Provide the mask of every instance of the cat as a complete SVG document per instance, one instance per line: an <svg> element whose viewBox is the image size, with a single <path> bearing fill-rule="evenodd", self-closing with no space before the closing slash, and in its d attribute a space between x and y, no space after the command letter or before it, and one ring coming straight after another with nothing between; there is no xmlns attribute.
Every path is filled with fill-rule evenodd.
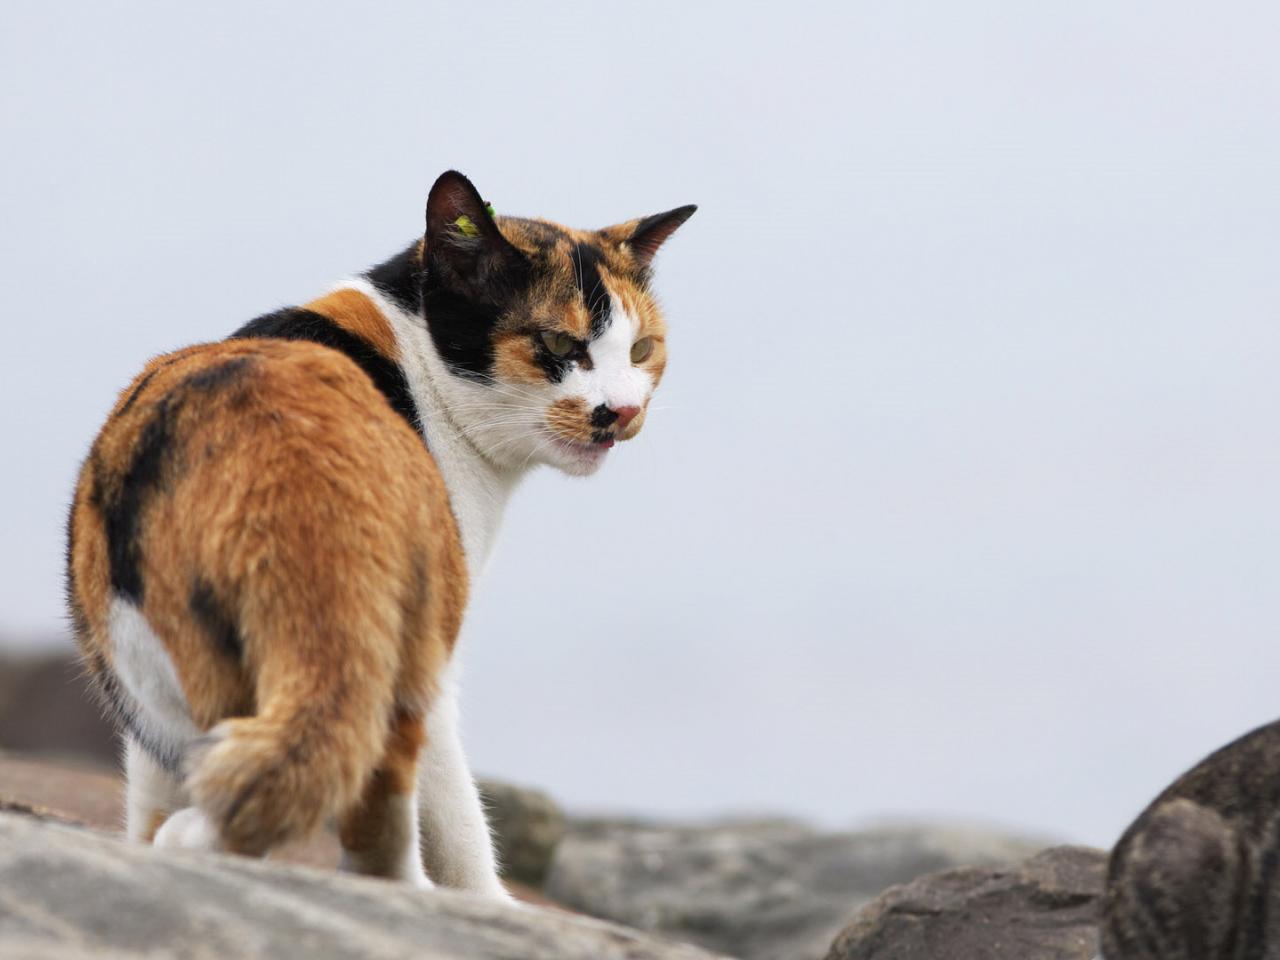
<svg viewBox="0 0 1280 960"><path fill-rule="evenodd" d="M572 230L547 221L495 215L464 175L448 170L430 188L423 237L396 256L307 304L258 317L226 339L157 357L121 394L81 468L68 523L67 598L83 661L125 738L126 834L154 844L262 855L330 823L337 826L345 869L429 887L436 883L506 900L480 801L458 737L453 652L470 585L485 563L512 488L537 463L579 476L596 472L615 443L636 436L667 360L664 320L651 290L652 261L660 246L697 209L692 205L595 231Z"/></svg>
<svg viewBox="0 0 1280 960"><path fill-rule="evenodd" d="M1162 792L1123 834L1110 855L1101 929L1101 960L1276 960L1280 955L1280 797L1280 725L1279 721L1256 729L1208 756Z"/></svg>

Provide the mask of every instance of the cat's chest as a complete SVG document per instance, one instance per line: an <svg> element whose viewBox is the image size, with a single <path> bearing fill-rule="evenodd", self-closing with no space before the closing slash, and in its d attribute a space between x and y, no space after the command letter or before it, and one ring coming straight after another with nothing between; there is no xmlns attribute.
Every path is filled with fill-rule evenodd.
<svg viewBox="0 0 1280 960"><path fill-rule="evenodd" d="M427 446L443 476L467 565L470 578L473 583L479 578L492 551L514 483L477 460L444 425L428 421L423 425Z"/></svg>

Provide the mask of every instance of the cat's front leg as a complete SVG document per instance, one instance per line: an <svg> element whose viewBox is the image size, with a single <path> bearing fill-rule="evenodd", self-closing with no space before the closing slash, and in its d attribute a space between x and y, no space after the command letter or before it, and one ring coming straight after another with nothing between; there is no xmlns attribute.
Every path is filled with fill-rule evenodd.
<svg viewBox="0 0 1280 960"><path fill-rule="evenodd" d="M428 873L437 883L509 902L514 902L499 878L492 840L477 787L469 769L459 736L456 687L446 681L428 717L426 743L420 757L418 780L419 806L423 856Z"/></svg>

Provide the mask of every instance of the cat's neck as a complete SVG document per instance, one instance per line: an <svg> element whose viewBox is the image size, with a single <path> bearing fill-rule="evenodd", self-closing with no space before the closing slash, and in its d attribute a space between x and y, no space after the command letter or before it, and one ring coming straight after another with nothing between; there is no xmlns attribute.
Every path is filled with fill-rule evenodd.
<svg viewBox="0 0 1280 960"><path fill-rule="evenodd" d="M478 579L489 557L510 495L527 471L504 469L485 457L460 428L454 410L468 402L467 389L483 390L461 381L447 372L419 312L411 312L398 295L389 296L382 282L376 284L368 277L357 277L341 285L369 297L387 319L397 342L399 363L415 403L425 440L446 484L472 582Z"/></svg>

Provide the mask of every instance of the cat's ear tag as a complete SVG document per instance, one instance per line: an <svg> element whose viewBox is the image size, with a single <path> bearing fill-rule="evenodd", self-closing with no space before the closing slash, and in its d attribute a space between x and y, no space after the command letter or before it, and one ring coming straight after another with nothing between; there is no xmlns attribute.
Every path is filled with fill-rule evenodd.
<svg viewBox="0 0 1280 960"><path fill-rule="evenodd" d="M455 171L447 171L437 179L428 196L424 245L424 263L434 281L470 296L492 297L503 287L495 280L509 269L521 268L525 256L511 244L502 233L491 205L486 202L467 178Z"/></svg>

